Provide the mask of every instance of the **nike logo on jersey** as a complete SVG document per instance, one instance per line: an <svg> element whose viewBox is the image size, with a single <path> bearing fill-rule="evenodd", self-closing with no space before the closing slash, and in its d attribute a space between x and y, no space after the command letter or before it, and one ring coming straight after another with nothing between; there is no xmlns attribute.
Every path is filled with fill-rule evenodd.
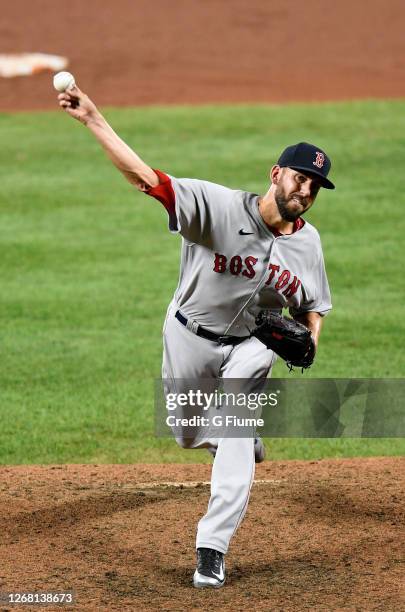
<svg viewBox="0 0 405 612"><path fill-rule="evenodd" d="M238 235L252 235L255 233L251 232L246 232L242 229L240 229L238 233L240 234Z"/></svg>

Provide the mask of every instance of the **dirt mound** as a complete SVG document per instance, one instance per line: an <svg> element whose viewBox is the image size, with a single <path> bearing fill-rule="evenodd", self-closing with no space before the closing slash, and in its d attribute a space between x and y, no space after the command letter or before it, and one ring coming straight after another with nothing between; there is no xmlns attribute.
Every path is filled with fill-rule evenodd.
<svg viewBox="0 0 405 612"><path fill-rule="evenodd" d="M401 538L404 517L403 490L405 459L378 458L363 460L326 460L315 462L266 462L258 467L246 518L234 539L227 560L227 585L220 591L198 591L190 585L195 562L194 544L196 523L205 510L209 493L210 465L27 466L1 468L0 529L2 544L2 566L0 572L0 591L56 591L73 589L77 595L74 610L204 610L213 606L217 609L241 610L246 607L265 610L398 610L404 607L401 590L403 576Z"/></svg>

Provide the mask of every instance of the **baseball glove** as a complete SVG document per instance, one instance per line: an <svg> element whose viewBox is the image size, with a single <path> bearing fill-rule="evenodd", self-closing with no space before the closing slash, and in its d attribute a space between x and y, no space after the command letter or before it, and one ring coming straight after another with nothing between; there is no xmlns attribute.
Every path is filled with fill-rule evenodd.
<svg viewBox="0 0 405 612"><path fill-rule="evenodd" d="M310 330L302 324L290 318L284 317L280 314L269 311L262 311L255 320L257 326L252 334L267 346L267 348L272 350L285 360L288 367L292 370L294 366L304 369L308 368L312 365L315 355L315 345Z"/></svg>

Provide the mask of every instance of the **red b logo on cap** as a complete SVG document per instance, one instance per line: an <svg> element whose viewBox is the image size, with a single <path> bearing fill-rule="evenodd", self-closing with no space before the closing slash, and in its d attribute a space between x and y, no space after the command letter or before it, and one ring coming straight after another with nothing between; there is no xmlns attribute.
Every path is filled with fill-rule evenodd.
<svg viewBox="0 0 405 612"><path fill-rule="evenodd" d="M313 163L313 165L317 166L318 168L322 168L324 164L325 158L324 154L321 152L316 152L316 159Z"/></svg>

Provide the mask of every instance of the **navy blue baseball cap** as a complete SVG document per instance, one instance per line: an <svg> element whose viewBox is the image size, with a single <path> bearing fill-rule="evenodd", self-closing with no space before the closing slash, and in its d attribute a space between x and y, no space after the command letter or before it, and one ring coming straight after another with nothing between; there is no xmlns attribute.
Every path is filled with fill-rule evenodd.
<svg viewBox="0 0 405 612"><path fill-rule="evenodd" d="M320 177L322 187L329 189L335 189L335 186L327 177L331 167L331 161L324 151L320 148L314 145L305 142L301 142L295 145L292 145L286 148L281 155L277 163L281 167L288 167L292 169L310 173Z"/></svg>

